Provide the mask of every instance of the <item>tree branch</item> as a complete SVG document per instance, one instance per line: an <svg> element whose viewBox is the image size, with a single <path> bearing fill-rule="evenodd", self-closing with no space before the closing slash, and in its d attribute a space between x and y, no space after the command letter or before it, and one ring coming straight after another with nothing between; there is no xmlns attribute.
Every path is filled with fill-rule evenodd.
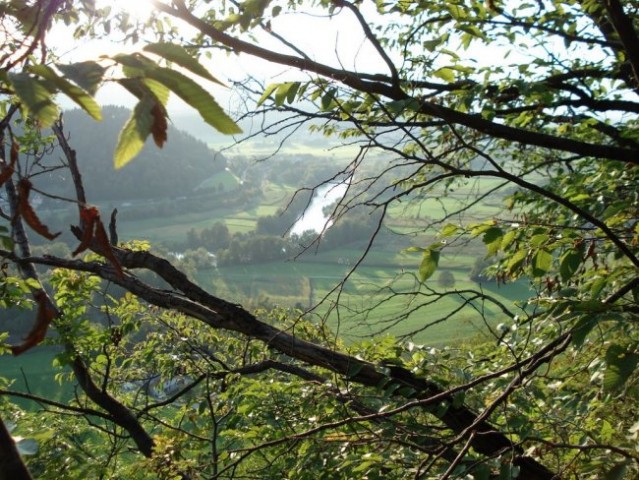
<svg viewBox="0 0 639 480"><path fill-rule="evenodd" d="M425 406L432 399L449 403L448 408L438 418L449 428L458 434L471 427L477 434L471 445L479 453L491 456L503 450L517 450L516 445L504 434L498 431L486 421L477 422L477 414L465 405L455 406L449 393L433 382L416 376L405 368L398 368L391 377L375 365L356 358L298 338L261 321L240 306L215 297L191 282L166 260L158 258L148 252L133 252L120 249L114 249L124 268L145 268L155 272L181 293L153 288L127 273L121 276L109 265L50 257L30 258L25 261L92 273L119 285L135 295L156 306L181 312L213 327L237 332L262 341L270 347L288 356L309 364L322 367L354 382L371 387L390 382L399 382L416 392L416 396ZM551 480L555 475L534 459L519 455L529 480Z"/></svg>
<svg viewBox="0 0 639 480"><path fill-rule="evenodd" d="M281 54L233 37L217 29L212 25L191 13L183 1L173 1L175 7L164 4L157 0L153 0L154 6L160 10L184 21L215 41L224 44L238 53L246 53L277 64L293 67L329 78L365 93L383 96L392 100L410 100L410 96L393 85L382 81L365 80L360 74L346 70L333 68L323 64L303 58ZM453 124L462 125L491 136L514 141L518 143L574 153L589 157L595 157L632 163L639 163L639 151L631 149L589 143L512 127L487 120L478 115L467 114L438 104L422 101L419 107L419 113L439 118Z"/></svg>
<svg viewBox="0 0 639 480"><path fill-rule="evenodd" d="M639 85L639 40L632 21L626 14L622 5L619 0L603 0L603 4L609 16L609 18L617 33L623 46L627 60L631 66L634 78L635 85Z"/></svg>

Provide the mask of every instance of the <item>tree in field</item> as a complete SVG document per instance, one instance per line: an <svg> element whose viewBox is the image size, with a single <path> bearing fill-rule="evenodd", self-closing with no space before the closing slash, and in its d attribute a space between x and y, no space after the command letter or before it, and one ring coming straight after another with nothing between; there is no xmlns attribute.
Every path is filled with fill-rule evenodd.
<svg viewBox="0 0 639 480"><path fill-rule="evenodd" d="M7 307L32 306L35 325L23 343L11 345L14 355L38 347L50 327L64 350L55 361L70 368L66 374L79 388L72 402L59 402L2 388L4 421L19 418L30 433L45 422L57 433L43 436L41 453L27 461L30 471L44 478L180 478L472 478L477 479L634 478L639 470L637 401L639 259L638 184L639 5L629 1L444 2L254 1L235 2L153 1L153 19L135 29L124 17L95 11L92 2L49 1L8 1L0 7L5 38L0 66L3 152L1 178L5 188L2 302ZM382 291L372 310L409 297L401 311L390 311L384 325L399 325L411 315L420 317L419 329L450 320L465 306L485 323L483 341L451 348L427 348L382 338L346 345L306 315L281 309L249 311L195 285L184 274L137 242L122 244L109 235L109 215L90 206L81 181L82 158L76 158L59 121L55 94L64 94L98 120L101 112L92 96L105 81L119 84L139 100L116 145L115 166L130 162L149 136L160 148L167 139L167 97L173 92L199 112L207 123L225 133L239 133L239 128L198 82L218 80L197 58L217 49L283 66L290 77L264 87L244 83L250 115L283 111L274 129L307 127L359 147L349 167L334 176L350 179L349 192L331 213L336 221L355 209L371 208L377 227L361 252L363 261L400 205L436 197L444 206L441 216L420 222L407 219L421 244L410 248L422 255L413 270ZM33 256L27 232L53 239L61 226L42 223L31 200L31 179L45 168L67 168L75 183L78 220L72 228L77 240L73 257ZM498 283L527 278L537 294L517 308L504 305L482 289L434 290L432 276L451 248L481 244ZM118 27L126 36L152 39L138 51L69 65L52 57L46 29L60 20L75 25L83 36ZM345 62L347 44L314 30L313 45L335 45L334 62L306 48L278 27L283 20L309 15L349 20L379 61L364 65ZM14 478L28 478L11 442L2 442L1 462L18 466ZM65 153L58 166L39 162L49 142L60 143ZM41 403L41 412L23 414L8 401L20 395ZM458 306L443 315L431 308L436 299L453 298ZM486 213L485 200L504 200L498 214ZM165 283L159 288L139 277L151 271ZM53 268L45 287L35 267ZM510 320L496 327L489 315L498 311ZM376 151L383 153L384 163L367 163Z"/></svg>

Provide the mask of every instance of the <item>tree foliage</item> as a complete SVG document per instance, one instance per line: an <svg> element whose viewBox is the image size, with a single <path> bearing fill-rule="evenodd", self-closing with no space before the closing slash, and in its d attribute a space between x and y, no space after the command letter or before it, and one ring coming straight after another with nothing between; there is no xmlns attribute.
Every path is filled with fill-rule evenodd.
<svg viewBox="0 0 639 480"><path fill-rule="evenodd" d="M82 391L67 404L2 389L4 419L21 415L6 399L24 396L48 407L27 417L22 428L32 435L47 418L41 452L29 465L40 476L166 478L470 478L478 479L633 478L637 473L637 390L639 347L636 324L639 277L637 202L639 55L637 4L630 1L463 2L310 0L305 2L247 1L240 2L152 1L155 10L145 25L127 22L124 15L95 10L92 2L6 1L0 8L5 40L0 64L2 176L8 199L3 230L2 306L31 307L36 320L28 337L13 353L37 347L50 324L63 351L56 360ZM250 115L287 112L276 128L308 128L359 147L350 165L334 177L350 178L349 194L331 210L335 222L366 206L378 212L357 268L371 249L390 212L400 202L418 202L430 196L445 199L464 186L475 185L463 205L415 227L420 243L411 288L399 281L388 287L389 297L407 296L406 308L423 316L424 327L452 317L432 318L430 307L439 299L453 296L484 321L489 341L436 349L380 337L346 346L311 315L279 309L251 312L199 287L168 262L139 245L107 240L107 219L88 206L80 176L82 165L66 141L55 94L64 94L97 120L101 114L93 95L103 82L115 82L139 99L116 144L115 166L129 162L150 136L158 147L167 141L167 97L174 92L222 133L239 133L239 128L201 84L218 81L196 56L218 49L251 56L300 72L263 88L244 83ZM73 181L78 212L76 257L32 256L26 229L51 238L62 227L43 225L30 199L30 178L38 174L39 131L52 125ZM281 18L309 13L351 21L380 61L369 69L348 67L339 54L345 43L336 42L337 61L323 61L277 29ZM431 279L452 248L481 243L498 283L527 279L537 293L516 311L480 290L435 290ZM82 35L118 28L129 41L147 34L151 41L137 51L69 65L50 56L47 32L53 22L75 24ZM502 195L506 201L499 215L482 216L481 199ZM495 327L483 312L487 304L502 310L511 320ZM367 169L367 158L378 150L389 160L374 172ZM139 272L151 271L165 283L159 288L140 280ZM35 265L55 268L45 289ZM19 143L13 131L18 118L29 133ZM16 450L6 448L0 461L17 462ZM407 312L389 312L388 324L402 321ZM187 26L194 37L188 43L178 33ZM87 320L90 308L102 321Z"/></svg>

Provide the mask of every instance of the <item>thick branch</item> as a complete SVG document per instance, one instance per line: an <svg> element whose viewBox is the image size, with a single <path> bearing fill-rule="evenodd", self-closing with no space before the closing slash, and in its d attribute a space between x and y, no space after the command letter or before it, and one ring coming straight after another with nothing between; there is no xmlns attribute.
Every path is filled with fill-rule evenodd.
<svg viewBox="0 0 639 480"><path fill-rule="evenodd" d="M617 33L623 46L627 61L630 63L634 77L635 85L639 85L639 40L632 21L625 13L622 4L617 0L605 0L603 3L608 14L609 18Z"/></svg>
<svg viewBox="0 0 639 480"><path fill-rule="evenodd" d="M130 410L107 393L98 388L90 376L88 370L80 358L76 357L72 364L72 368L80 386L86 394L92 401L110 414L111 421L123 428L127 431L143 455L150 458L152 456L154 444L153 440Z"/></svg>
<svg viewBox="0 0 639 480"><path fill-rule="evenodd" d="M32 478L19 453L17 447L6 426L3 420L0 417L0 480L31 480Z"/></svg>

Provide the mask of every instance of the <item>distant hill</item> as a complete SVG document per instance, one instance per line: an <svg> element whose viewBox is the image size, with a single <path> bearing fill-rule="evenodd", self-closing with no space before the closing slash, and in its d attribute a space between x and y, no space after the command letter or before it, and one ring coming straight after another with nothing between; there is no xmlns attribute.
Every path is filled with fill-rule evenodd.
<svg viewBox="0 0 639 480"><path fill-rule="evenodd" d="M225 171L227 160L189 133L175 128L169 124L168 141L161 150L149 139L142 152L131 162L120 170L115 170L113 166L113 154L119 132L130 115L130 111L124 107L114 106L106 106L102 108L103 120L98 123L81 110L77 109L66 111L63 116L64 127L69 139L70 146L76 150L78 162L83 178L89 201L143 199L163 197L174 197L188 195L207 178ZM66 177L64 190L56 193L66 196L71 195L72 187L70 180ZM49 163L61 158L61 152L56 151L51 154ZM68 171L60 173L51 174L68 176ZM41 182L48 182L43 178Z"/></svg>

